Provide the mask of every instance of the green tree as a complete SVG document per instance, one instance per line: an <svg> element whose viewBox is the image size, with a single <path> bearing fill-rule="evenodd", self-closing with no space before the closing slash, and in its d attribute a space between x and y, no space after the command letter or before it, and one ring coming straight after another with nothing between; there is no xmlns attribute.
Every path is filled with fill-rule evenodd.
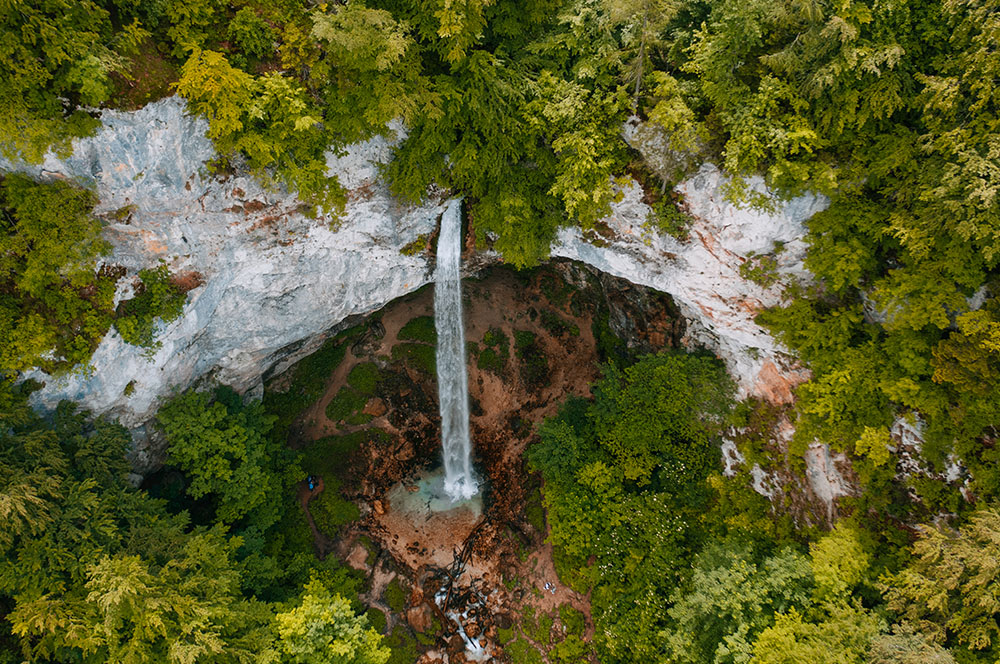
<svg viewBox="0 0 1000 664"><path fill-rule="evenodd" d="M245 407L231 390L221 389L214 401L209 394L189 390L175 397L161 408L157 415L157 421L163 429L169 446L167 452L169 461L185 472L190 480L186 493L195 498L210 495L215 500L217 517L222 523L232 524L249 516L253 524L263 529L273 524L280 516L280 498L286 486L299 479L299 472L290 464L283 467L284 456L268 434L275 418L265 414L259 401Z"/></svg>
<svg viewBox="0 0 1000 664"><path fill-rule="evenodd" d="M692 576L688 585L671 597L671 626L663 634L665 652L673 661L692 664L710 662L717 664L748 661L753 653L753 644L760 633L773 625L777 616L793 609L811 606L812 574L808 558L790 548L783 549L772 556L761 559L750 547L736 542L721 542L712 544L696 557Z"/></svg>
<svg viewBox="0 0 1000 664"><path fill-rule="evenodd" d="M0 374L12 374L37 365L49 371L62 370L87 360L112 323L111 309L116 279L97 272L97 261L110 247L101 237L101 223L90 213L97 200L92 192L63 182L40 183L20 174L8 174L0 184L0 342Z"/></svg>
<svg viewBox="0 0 1000 664"><path fill-rule="evenodd" d="M330 591L320 580L312 579L305 587L304 592L298 605L286 612L277 614L276 619L282 661L294 664L385 664L391 655L389 649L381 645L382 636L368 625L367 616L355 614L348 600Z"/></svg>
<svg viewBox="0 0 1000 664"><path fill-rule="evenodd" d="M889 607L939 644L959 644L972 651L982 651L989 658L995 658L1000 630L996 619L1000 611L998 587L1000 577L995 562L1000 556L1000 512L994 504L978 508L957 532L932 526L923 526L913 547L913 559L909 566L889 578L884 588Z"/></svg>
<svg viewBox="0 0 1000 664"><path fill-rule="evenodd" d="M127 73L125 54L133 52L145 34L136 22L114 32L109 13L102 3L91 0L11 0L0 7L0 148L5 156L39 162L50 147L55 147L60 154L68 155L71 139L91 133L100 123L82 107L98 105L107 99L111 91L110 73Z"/></svg>

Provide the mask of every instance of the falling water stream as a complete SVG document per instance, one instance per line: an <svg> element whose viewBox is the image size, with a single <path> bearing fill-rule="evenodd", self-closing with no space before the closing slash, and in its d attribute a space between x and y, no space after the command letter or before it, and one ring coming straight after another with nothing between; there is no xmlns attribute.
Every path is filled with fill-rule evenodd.
<svg viewBox="0 0 1000 664"><path fill-rule="evenodd" d="M478 487L472 471L469 421L468 388L460 274L461 260L461 200L451 200L442 215L440 235L438 240L434 298L435 322L438 340L436 361L438 382L445 473L444 490L452 500L468 499L476 494Z"/></svg>

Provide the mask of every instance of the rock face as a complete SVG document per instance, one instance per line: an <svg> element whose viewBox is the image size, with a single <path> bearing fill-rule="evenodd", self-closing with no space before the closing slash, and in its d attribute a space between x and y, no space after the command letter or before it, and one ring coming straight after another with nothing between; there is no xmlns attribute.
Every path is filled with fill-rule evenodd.
<svg viewBox="0 0 1000 664"><path fill-rule="evenodd" d="M444 206L434 200L419 207L401 207L377 179L376 162L388 157L392 144L380 137L352 147L346 156L328 160L351 195L346 212L339 221L324 217L310 219L299 212L299 201L286 193L268 190L249 177L216 178L205 173L204 161L214 156L204 121L187 117L181 100L168 98L133 113L105 112L104 126L96 136L76 142L72 157L61 161L51 157L37 167L0 163L0 170L18 169L38 176L75 179L95 186L101 202L95 211L111 221L104 232L115 248L105 261L127 267L131 273L165 259L171 270L198 272L205 283L191 292L182 317L157 332L162 346L152 354L124 342L113 329L100 344L88 369L58 380L36 374L47 386L34 395L36 407L51 408L61 399L73 399L98 413L111 413L131 428L150 420L164 397L212 372L222 381L244 391L259 384L262 373L283 357L300 356L320 342L319 336L351 315L367 313L429 281L431 274L426 256L404 256L399 251L422 234L433 232Z"/></svg>
<svg viewBox="0 0 1000 664"><path fill-rule="evenodd" d="M431 266L426 255L404 256L399 250L435 228L445 203L436 199L414 208L399 205L378 178L376 164L389 158L393 143L381 137L353 146L344 157L329 157L328 164L349 191L349 203L342 219L304 217L295 197L242 176L219 178L207 174L203 163L214 156L203 120L186 117L182 100L166 99L131 113L105 112L103 128L95 137L77 141L71 158L50 157L37 167L0 162L0 170L21 170L39 176L77 179L95 185L101 202L96 211L109 221L105 232L115 249L106 262L126 266L132 274L163 259L174 272L197 272L204 283L191 292L182 317L159 330L160 349L151 353L124 343L112 329L85 370L60 379L38 375L47 385L33 396L38 407L51 408L61 399L74 399L97 413L111 413L133 429L150 420L163 398L208 374L243 391L256 387L264 371L284 366L318 346L324 335L351 315L367 313L431 281ZM780 300L780 286L764 288L739 276L739 267L751 252L765 253L784 242L777 266L782 275L803 275L803 221L826 204L822 198L803 197L782 205L773 215L735 208L723 198L724 176L708 164L678 187L696 220L687 243L646 229L648 212L638 185L631 185L607 221L615 237L603 248L585 241L575 228L561 231L552 255L579 260L606 272L673 295L687 321L690 340L710 347L726 360L742 391L786 402L800 374L776 342L752 320L755 312Z"/></svg>
<svg viewBox="0 0 1000 664"><path fill-rule="evenodd" d="M777 211L769 213L737 208L724 197L725 176L714 166L706 163L697 173L677 186L693 219L688 240L683 242L665 234L655 232L649 223L650 208L642 201L643 192L636 182L623 190L623 197L606 221L613 235L603 248L586 241L577 228L562 228L553 255L579 260L608 273L670 294L688 323L688 341L710 348L725 360L743 395L752 394L781 404L792 400L792 388L807 377L782 347L752 319L759 311L782 301L782 288L792 278L809 278L802 263L805 254L804 221L829 203L824 197L804 196L777 205ZM753 257L776 252L776 282L766 287L740 276L740 266ZM749 182L756 191L766 192L762 179L755 178Z"/></svg>

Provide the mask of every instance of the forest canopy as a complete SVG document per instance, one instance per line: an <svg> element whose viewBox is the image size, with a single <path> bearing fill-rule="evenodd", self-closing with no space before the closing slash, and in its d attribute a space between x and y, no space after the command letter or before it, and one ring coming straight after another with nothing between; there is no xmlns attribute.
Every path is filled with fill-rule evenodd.
<svg viewBox="0 0 1000 664"><path fill-rule="evenodd" d="M6 159L36 162L96 130L104 109L133 109L172 93L184 97L189 113L204 117L218 154L210 169L248 171L268 184L293 189L310 209L336 215L348 198L326 163L353 142L398 131L395 153L382 171L395 196L413 202L436 190L464 196L476 238L519 268L545 261L559 227L573 224L598 243L612 205L635 177L655 210L672 219L670 186L704 161L717 163L729 177L728 196L745 206L774 205L748 185L758 175L779 198L812 192L829 197L829 207L808 220L806 266L815 279L787 287L783 303L757 317L812 373L798 390L788 455L749 433L778 418L758 403L730 404L731 388L720 366L701 356L662 356L608 366L590 401L574 399L542 427L529 461L542 476L559 573L593 598L597 651L608 662L989 662L997 659L994 550L998 526L1000 390L1000 3L996 0L347 0L8 0L0 3L0 149ZM224 641L238 654L267 652L276 661L310 661L317 639L342 640L358 661L384 662L385 653L354 608L349 574L311 560L308 549L285 532L274 499L300 478L275 438L286 433L259 404L243 404L229 393L177 395L157 416L188 497L154 498L124 483L125 432L65 406L47 420L26 409L27 387L4 382L0 398L3 477L0 594L18 652L53 661L193 661ZM179 317L186 299L163 266L140 272L131 300L114 300L121 275L107 265L94 193L75 184L6 174L0 182L0 375L7 380L36 366L54 374L81 365L112 327L127 342L155 349L157 325ZM749 470L724 480L716 461L720 436L734 437L748 467L801 469L807 448L818 440L851 459L860 493L842 501L851 518L825 535L791 520L792 507L751 494ZM622 139L622 124L633 114L666 136L669 168L654 169ZM901 478L894 435L902 425L920 433L919 472ZM145 622L140 603L182 607ZM326 634L317 620L335 615L343 630ZM189 660L164 645L183 642ZM157 548L138 546L154 532Z"/></svg>

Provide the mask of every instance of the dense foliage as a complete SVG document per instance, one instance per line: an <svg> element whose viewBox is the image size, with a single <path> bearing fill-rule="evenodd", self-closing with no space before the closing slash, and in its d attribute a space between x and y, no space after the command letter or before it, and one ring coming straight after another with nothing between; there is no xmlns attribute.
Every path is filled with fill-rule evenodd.
<svg viewBox="0 0 1000 664"><path fill-rule="evenodd" d="M471 226L516 266L543 260L560 225L575 224L597 239L626 172L637 175L664 231L684 234L665 192L670 183L706 159L720 164L730 178L729 195L748 205L773 205L746 184L760 174L779 197L819 191L831 204L809 221L807 266L817 279L788 289L785 304L758 317L810 368L812 379L796 390L795 435L786 447L769 446L753 427L770 421L756 405L729 406L730 388L719 365L702 357L668 355L608 368L591 401L572 400L544 427L529 459L542 472L559 573L592 594L597 646L603 661L973 663L997 660L994 563L1000 478L1000 304L997 299L1000 258L1000 4L995 0L425 0L314 2L310 0L9 0L0 4L0 151L34 162L96 128L99 108L127 106L173 89L207 120L220 171L237 167L297 191L307 206L339 211L347 197L325 163L353 142L405 127L385 175L395 194L415 201L438 187L465 196ZM280 501L299 472L281 452L294 401L315 395L323 378L303 375L269 415L225 392L180 394L159 416L186 499L164 492L166 504L124 485L122 430L62 408L50 423L27 413L21 395L3 395L1 535L0 603L26 656L57 661L184 661L265 652L288 661L318 661L311 638L340 643L358 661L382 662L385 654L332 590L349 582L308 581L312 554L282 528ZM112 324L127 342L155 348L156 320L178 317L185 299L163 268L142 271L135 298L112 308L118 272L100 267L103 244L91 192L8 174L0 185L0 378L38 366L55 373L85 361ZM841 504L853 517L823 537L810 530L787 494L768 502L746 489L754 462L800 473L801 455L817 440L849 455L862 491ZM621 123L636 113L666 138L661 164L647 165L620 138ZM892 426L903 420L924 442L903 477ZM735 437L748 466L725 480L718 469L719 436ZM766 287L775 284L770 262L753 256L740 272ZM508 358L506 341L478 360L497 372ZM336 525L344 506L330 502L316 511ZM421 341L408 347L415 365L432 349ZM968 481L961 492L945 471L949 465ZM320 629L321 616L334 616L335 629ZM343 398L366 397L355 384Z"/></svg>
<svg viewBox="0 0 1000 664"><path fill-rule="evenodd" d="M157 319L169 321L179 317L187 297L174 282L165 266L140 271L135 296L113 307L117 283L125 271L100 260L111 248L101 237L101 221L91 214L97 198L88 190L63 181L39 182L14 172L0 179L0 379L37 366L50 373L59 373L85 362L113 324L127 343L154 348Z"/></svg>
<svg viewBox="0 0 1000 664"><path fill-rule="evenodd" d="M172 505L128 486L125 454L131 439L126 430L111 421L93 420L65 402L48 422L31 412L26 403L27 389L0 392L0 512L5 526L0 532L0 612L6 617L0 636L0 661L35 661L58 662L299 662L330 661L384 664L387 654L377 635L341 592L353 598L358 583L331 561L324 563L314 559L309 538L290 537L294 526L286 522L284 531L272 527L290 502L281 475L268 474L285 458L265 459L260 491L271 482L277 486L273 504L245 501L242 528L233 531L224 493L213 513L194 516L202 523L194 525L188 511L173 511ZM230 401L225 407L217 401L207 408L215 415L197 431L208 438L230 435L240 428L262 439L270 422L259 415L259 404L242 409ZM206 464L216 468L225 455L208 451L200 454ZM177 423L182 405L174 405L167 419ZM333 652L342 659L318 659L312 653ZM193 473L189 487L197 488L204 477Z"/></svg>

